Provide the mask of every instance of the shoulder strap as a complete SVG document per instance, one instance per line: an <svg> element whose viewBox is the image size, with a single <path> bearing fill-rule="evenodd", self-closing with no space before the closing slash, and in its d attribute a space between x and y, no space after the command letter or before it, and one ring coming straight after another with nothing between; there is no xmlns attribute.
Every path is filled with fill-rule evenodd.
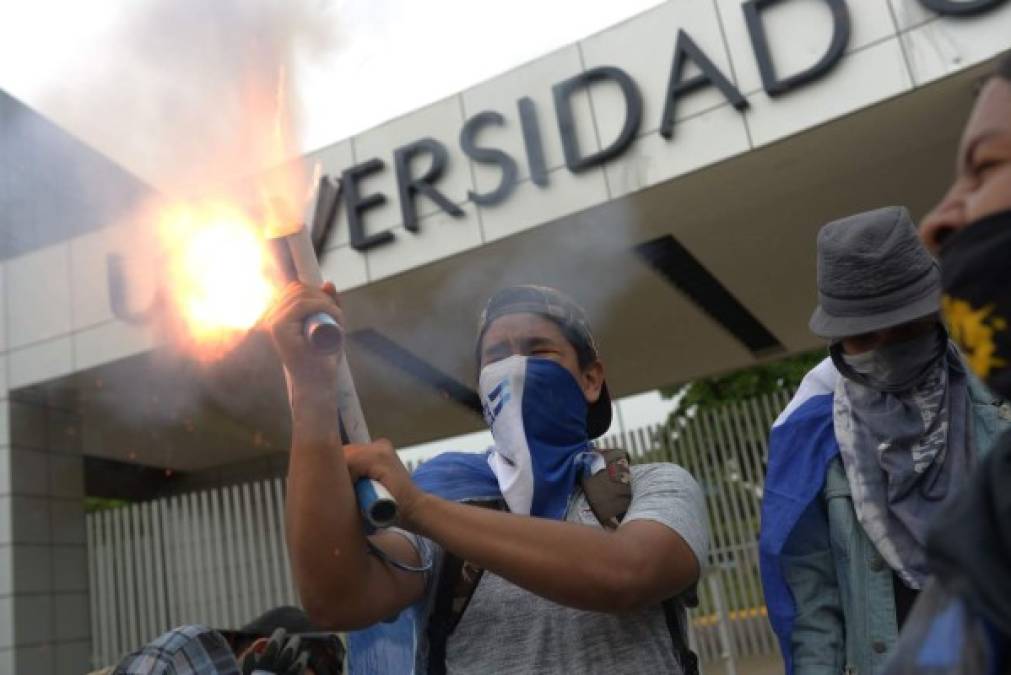
<svg viewBox="0 0 1011 675"><path fill-rule="evenodd" d="M483 574L484 570L446 551L439 572L433 609L428 621L426 632L428 640L428 675L446 675L446 650L449 637L459 623L472 597ZM469 502L470 505L501 510L506 510L505 502L501 499L478 502Z"/></svg>
<svg viewBox="0 0 1011 675"><path fill-rule="evenodd" d="M687 614L687 607L693 607L699 604L694 586L680 596L665 600L662 605L675 656L681 667L683 675L699 675L699 660L697 655L690 649L688 637Z"/></svg>
<svg viewBox="0 0 1011 675"><path fill-rule="evenodd" d="M630 507L632 496L630 459L627 452L617 449L598 449L597 452L605 458L606 469L590 476L584 476L581 481L581 488L593 513L604 528L613 530L618 527Z"/></svg>

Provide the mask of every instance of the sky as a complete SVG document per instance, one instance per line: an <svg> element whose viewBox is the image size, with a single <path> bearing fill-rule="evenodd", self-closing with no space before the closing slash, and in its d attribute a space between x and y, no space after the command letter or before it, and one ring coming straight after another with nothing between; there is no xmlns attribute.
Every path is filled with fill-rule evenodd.
<svg viewBox="0 0 1011 675"><path fill-rule="evenodd" d="M279 10L299 19L286 26L293 36L295 57L289 77L301 116L297 142L301 151L319 148L431 103L615 24L660 3L656 0L433 0L193 0L31 0L0 0L0 86L153 184L159 184L158 171L167 163L163 157L144 158L143 147L169 137L182 118L178 93L200 88L221 89L205 72L221 66L219 54L200 60L209 40L221 45L227 61L229 45L246 50L235 32L265 30L256 17L276 26ZM232 11L242 15L212 34L208 28L222 12ZM211 128L213 109L199 112Z"/></svg>
<svg viewBox="0 0 1011 675"><path fill-rule="evenodd" d="M249 44L240 33L277 31L292 42L277 49L293 53L287 77L299 116L296 143L301 152L325 146L443 98L622 21L660 3L656 0L427 0L213 0L104 0L97 2L74 0L0 0L0 87L155 186L164 189L168 172L179 173L178 163L188 162L229 132L228 101L219 95L237 69L262 66L262 62L246 59ZM662 422L674 404L651 392L623 400L611 432ZM487 445L487 434L473 434L452 440L455 448L477 450ZM432 445L410 450L409 456L429 455ZM196 155L187 155L184 141L192 139ZM220 15L234 9L235 18Z"/></svg>

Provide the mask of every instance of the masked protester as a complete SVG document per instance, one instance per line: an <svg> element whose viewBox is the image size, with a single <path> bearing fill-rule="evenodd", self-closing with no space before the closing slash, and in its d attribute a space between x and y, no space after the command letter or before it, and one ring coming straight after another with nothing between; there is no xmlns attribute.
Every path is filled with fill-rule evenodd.
<svg viewBox="0 0 1011 675"><path fill-rule="evenodd" d="M921 224L921 237L930 249L941 256L944 316L969 365L997 396L1011 397L1011 165L1011 53L1000 61L995 75L985 83L967 126L957 156L956 177L948 194ZM917 603L887 671L889 675L925 674L964 675L1011 673L1011 437L1006 432L972 476L970 485L933 520L927 537L927 560L935 579Z"/></svg>
<svg viewBox="0 0 1011 675"><path fill-rule="evenodd" d="M829 341L829 357L805 377L796 395L772 428L760 540L762 576L770 620L779 638L789 674L855 673L869 675L880 672L919 590L929 579L926 551L928 523L943 512L945 500L963 489L978 458L991 444L1000 411L985 388L970 375L939 318L941 276L937 264L918 240L916 230L905 208L891 207L860 214L825 225L818 235L818 305L810 321L811 331Z"/></svg>
<svg viewBox="0 0 1011 675"><path fill-rule="evenodd" d="M292 287L268 320L279 353L292 376L293 441L289 478L288 537L296 582L311 619L330 628L354 630L348 642L350 671L360 675L371 673L695 673L695 661L687 646L684 612L707 556L708 536L704 498L698 485L684 469L671 464L631 465L622 451L595 449L590 440L603 434L610 424L611 405L599 354L582 309L559 292L545 287L521 286L498 291L489 301L480 321L477 345L480 396L495 445L486 453L445 453L425 463L412 480L389 443L381 441L365 446L342 446L334 412L335 371L332 362L310 352L301 336L301 317L322 310L342 321L340 309L323 291ZM354 500L352 483L360 475L381 481L398 501L401 528L365 536Z"/></svg>

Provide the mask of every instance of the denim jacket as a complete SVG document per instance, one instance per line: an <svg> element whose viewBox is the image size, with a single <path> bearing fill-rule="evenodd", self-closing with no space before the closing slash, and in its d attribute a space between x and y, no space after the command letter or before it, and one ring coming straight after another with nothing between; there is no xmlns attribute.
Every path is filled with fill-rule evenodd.
<svg viewBox="0 0 1011 675"><path fill-rule="evenodd" d="M793 669L794 675L875 675L881 671L897 639L897 625L892 572L858 523L847 478L840 458L836 456L830 463L820 498L810 505L795 528L783 556L783 572L797 607L792 637ZM996 399L977 379L969 376L969 391L974 421L972 432L977 451L981 456L988 451L1000 433L1011 427L1011 405Z"/></svg>

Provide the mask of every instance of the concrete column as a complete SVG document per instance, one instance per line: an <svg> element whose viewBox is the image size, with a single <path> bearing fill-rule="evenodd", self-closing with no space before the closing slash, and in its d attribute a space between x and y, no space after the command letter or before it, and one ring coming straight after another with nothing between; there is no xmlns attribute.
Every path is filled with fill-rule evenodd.
<svg viewBox="0 0 1011 675"><path fill-rule="evenodd" d="M89 669L91 648L87 558L84 511L83 458L81 452L80 421L70 400L63 401L41 389L12 392L2 407L7 419L0 452L0 541L0 673L32 673L79 674Z"/></svg>

